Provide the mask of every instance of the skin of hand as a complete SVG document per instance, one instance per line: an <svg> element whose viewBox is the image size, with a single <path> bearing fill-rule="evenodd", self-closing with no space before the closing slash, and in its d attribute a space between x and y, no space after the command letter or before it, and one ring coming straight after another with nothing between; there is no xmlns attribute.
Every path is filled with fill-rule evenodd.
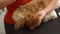
<svg viewBox="0 0 60 34"><path fill-rule="evenodd" d="M55 8L57 4L58 0L52 0L46 8L43 9L45 10L40 11L34 15L33 14L34 17L39 16L41 17L41 21L43 19L45 15L55 9Z"/></svg>
<svg viewBox="0 0 60 34"><path fill-rule="evenodd" d="M17 0L0 0L0 9L1 9L15 2Z"/></svg>
<svg viewBox="0 0 60 34"><path fill-rule="evenodd" d="M32 13L32 16L31 16L27 18L27 21L30 21L30 23L29 22L30 26L29 26L31 30L34 30L37 26L33 26L32 21L31 21L32 19L36 19L37 18L37 15L40 18L41 21L45 16L47 13L51 12L56 7L57 3L58 0L52 0L46 8L44 8L44 10L40 11L37 13L33 15ZM30 17L33 17L33 18L30 18ZM36 22L37 23L37 22ZM40 24L41 24L41 23ZM32 25L31 24L32 24ZM36 25L37 25L37 24Z"/></svg>
<svg viewBox="0 0 60 34"><path fill-rule="evenodd" d="M28 14L25 18L25 25L29 27L28 28L31 30L35 30L34 29L41 24L41 20L38 19L40 19L39 16L34 17L33 14L34 13L32 13Z"/></svg>

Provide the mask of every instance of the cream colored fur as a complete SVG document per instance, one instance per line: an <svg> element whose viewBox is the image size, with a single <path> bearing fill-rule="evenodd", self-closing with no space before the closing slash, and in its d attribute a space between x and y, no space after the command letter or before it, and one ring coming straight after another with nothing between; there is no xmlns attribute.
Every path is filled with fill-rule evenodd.
<svg viewBox="0 0 60 34"><path fill-rule="evenodd" d="M33 13L34 14L42 10L49 4L51 0L32 0L32 1L24 5L19 6L13 14L12 16L13 20L17 23L15 23L15 28L16 30L20 28L20 27L24 25L24 21L23 21L26 16L30 13ZM48 15L49 17L48 18L52 17L51 13L46 16L45 17L43 20L43 21L50 20L45 18L47 18ZM40 17L39 19L39 22L38 22L40 26L41 22ZM35 29L36 27L32 28L30 29Z"/></svg>

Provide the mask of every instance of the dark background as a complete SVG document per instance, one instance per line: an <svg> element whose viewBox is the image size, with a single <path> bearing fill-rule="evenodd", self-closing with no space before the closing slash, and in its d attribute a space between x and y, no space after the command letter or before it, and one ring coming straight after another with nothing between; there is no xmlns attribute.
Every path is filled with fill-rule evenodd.
<svg viewBox="0 0 60 34"><path fill-rule="evenodd" d="M58 18L54 19L55 20L50 20L46 23L42 23L41 26L40 26L33 31L32 31L28 29L22 29L15 32L15 34L60 34L60 18L58 14ZM57 15L59 11L60 13L60 8L59 8L57 10L56 8Z"/></svg>

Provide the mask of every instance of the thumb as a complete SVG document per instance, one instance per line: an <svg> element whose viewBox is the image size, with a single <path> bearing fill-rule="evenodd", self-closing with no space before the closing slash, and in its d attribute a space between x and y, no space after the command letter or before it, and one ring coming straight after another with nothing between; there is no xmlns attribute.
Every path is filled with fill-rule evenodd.
<svg viewBox="0 0 60 34"><path fill-rule="evenodd" d="M45 16L45 14L41 14L39 15L40 19L43 19Z"/></svg>

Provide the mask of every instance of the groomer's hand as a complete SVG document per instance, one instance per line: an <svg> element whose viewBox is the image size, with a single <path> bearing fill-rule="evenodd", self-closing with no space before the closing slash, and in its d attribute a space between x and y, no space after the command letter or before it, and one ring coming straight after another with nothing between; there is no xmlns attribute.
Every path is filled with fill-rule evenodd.
<svg viewBox="0 0 60 34"><path fill-rule="evenodd" d="M34 16L34 18L38 16L40 16L38 17L42 20L45 16L47 13L43 10L41 11L40 11L32 16Z"/></svg>
<svg viewBox="0 0 60 34"><path fill-rule="evenodd" d="M10 0L11 2L12 3L13 3L17 0Z"/></svg>
<svg viewBox="0 0 60 34"><path fill-rule="evenodd" d="M15 2L17 0L0 0L0 9L1 9Z"/></svg>
<svg viewBox="0 0 60 34"><path fill-rule="evenodd" d="M46 14L46 12L44 11L39 11L39 12L35 14L31 13L26 17L26 21L24 21L28 24L27 27L28 25L30 29L33 30L40 25L42 20ZM40 19L40 20L39 21L39 19Z"/></svg>

